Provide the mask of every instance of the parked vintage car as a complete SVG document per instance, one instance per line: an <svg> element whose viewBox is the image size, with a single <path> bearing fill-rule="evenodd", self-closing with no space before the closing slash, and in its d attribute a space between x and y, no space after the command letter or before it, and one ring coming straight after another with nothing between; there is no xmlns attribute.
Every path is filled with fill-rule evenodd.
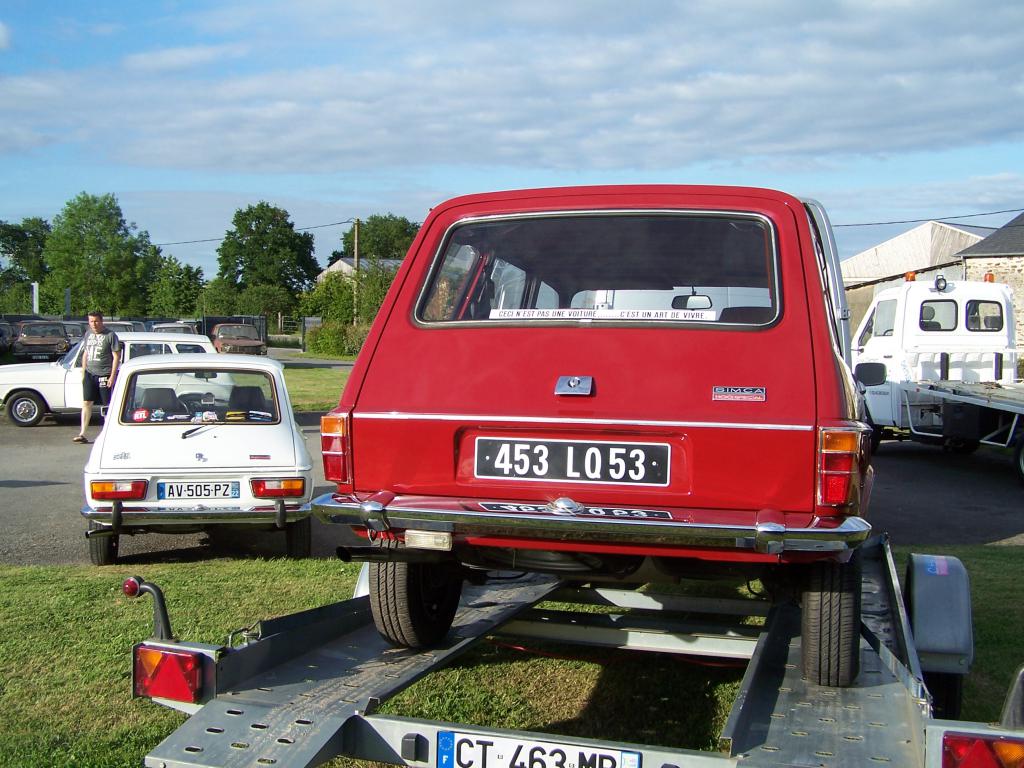
<svg viewBox="0 0 1024 768"><path fill-rule="evenodd" d="M35 426L48 414L79 414L82 407L82 347L80 343L70 349L61 360L49 363L34 363L0 366L0 406L5 407L9 418L18 426ZM180 353L214 353L215 349L209 339L201 334L170 337L158 334L129 332L117 334L124 346L123 361L150 355Z"/></svg>
<svg viewBox="0 0 1024 768"><path fill-rule="evenodd" d="M213 343L218 352L257 355L267 355L267 347L265 343L260 337L256 327L248 324L232 323L224 323L215 325L212 331Z"/></svg>
<svg viewBox="0 0 1024 768"><path fill-rule="evenodd" d="M52 360L62 357L70 348L71 342L61 321L26 321L19 324L18 333L12 347L13 354L16 359L23 360L43 361Z"/></svg>
<svg viewBox="0 0 1024 768"><path fill-rule="evenodd" d="M81 512L87 521L90 556L93 564L106 565L116 562L119 536L147 532L196 532L213 526L252 525L283 531L289 557L306 557L310 551L310 498L312 491L312 461L292 411L281 364L273 359L231 355L166 355L131 360L122 366L116 379L107 420L94 445L84 471L85 505Z"/></svg>
<svg viewBox="0 0 1024 768"><path fill-rule="evenodd" d="M118 334L129 332L143 332L145 328L144 324L132 321L118 320L104 320L104 326Z"/></svg>
<svg viewBox="0 0 1024 768"><path fill-rule="evenodd" d="M367 545L348 549L348 558L369 562L370 605L379 632L396 646L436 644L449 630L463 582L489 569L551 572L572 579L644 583L696 578L760 579L771 594L802 603L803 674L820 685L847 686L859 673L861 577L859 547L872 530L865 518L870 485L868 424L849 364L849 338L838 258L826 214L816 202L765 189L666 185L523 190L462 197L432 208L392 284L336 408L322 418L324 474L337 490L314 500L314 512L324 521L351 526Z"/></svg>
<svg viewBox="0 0 1024 768"><path fill-rule="evenodd" d="M156 323L151 327L152 332L161 333L186 334L193 334L197 332L196 324L180 322L168 322L166 323Z"/></svg>
<svg viewBox="0 0 1024 768"><path fill-rule="evenodd" d="M88 328L88 323L81 321L66 321L61 321L67 335L72 344L77 343L84 335Z"/></svg>

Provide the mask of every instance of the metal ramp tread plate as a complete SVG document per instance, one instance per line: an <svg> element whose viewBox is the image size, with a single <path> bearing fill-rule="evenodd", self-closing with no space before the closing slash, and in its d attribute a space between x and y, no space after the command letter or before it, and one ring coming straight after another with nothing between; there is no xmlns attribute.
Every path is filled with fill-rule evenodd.
<svg viewBox="0 0 1024 768"><path fill-rule="evenodd" d="M847 688L823 688L801 678L800 615L796 608L780 612L776 631L769 633L759 655L753 661L744 682L744 702L736 707L725 732L732 741L726 743L741 765L834 768L849 766L918 766L924 764L924 748L919 705L866 639L861 641L861 669L854 686Z"/></svg>
<svg viewBox="0 0 1024 768"><path fill-rule="evenodd" d="M517 581L491 583L483 588L466 586L460 610L445 645L425 651L394 649L378 634L371 619L366 597L366 621L353 631L252 678L214 698L146 756L145 765L151 768L264 768L268 766L305 766L317 764L341 752L342 726L354 714L370 714L378 704L463 651L521 609L540 600L557 587L558 581L534 577Z"/></svg>

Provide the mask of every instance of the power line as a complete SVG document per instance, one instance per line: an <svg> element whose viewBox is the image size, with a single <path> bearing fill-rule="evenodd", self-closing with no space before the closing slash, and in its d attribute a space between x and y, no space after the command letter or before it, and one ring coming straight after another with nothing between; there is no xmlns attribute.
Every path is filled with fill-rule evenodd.
<svg viewBox="0 0 1024 768"><path fill-rule="evenodd" d="M153 243L154 246L162 247L167 246L185 244L193 244L209 242L218 242L223 240L223 237L211 238L172 242L162 243ZM353 218L348 220L299 228L295 228L296 231L305 231L315 229L326 228L355 222Z"/></svg>
<svg viewBox="0 0 1024 768"><path fill-rule="evenodd" d="M979 213L914 219L842 224L832 224L833 228L846 228L925 223L931 221L937 221L942 222L956 219L973 218L1012 213L1024 212L1024 208L1008 209ZM161 247L185 244L193 244L222 241L224 237L211 238L152 244ZM355 219L348 219L343 221L297 228L296 231L306 231L316 229L327 228L352 223Z"/></svg>
<svg viewBox="0 0 1024 768"><path fill-rule="evenodd" d="M1024 209L1004 209L1006 210L993 211L982 213L958 215L942 217L933 217L920 219L902 220L848 224L833 224L833 228L846 227L860 227L902 224L925 223L931 221L937 221L941 222L953 219L971 218L1010 213L1015 213L1024 211Z"/></svg>

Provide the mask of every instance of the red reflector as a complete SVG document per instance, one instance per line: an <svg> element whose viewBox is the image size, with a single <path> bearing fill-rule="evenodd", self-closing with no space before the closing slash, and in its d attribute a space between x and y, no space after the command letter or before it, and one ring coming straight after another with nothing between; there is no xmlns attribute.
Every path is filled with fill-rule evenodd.
<svg viewBox="0 0 1024 768"><path fill-rule="evenodd" d="M1024 740L997 735L962 734L946 732L943 736L942 768L1022 768L1024 764Z"/></svg>
<svg viewBox="0 0 1024 768"><path fill-rule="evenodd" d="M198 701L201 690L201 654L183 651L175 651L141 645L135 648L134 669L134 695L141 697L162 698L193 703Z"/></svg>
<svg viewBox="0 0 1024 768"><path fill-rule="evenodd" d="M851 482L851 477L847 474L840 474L838 475L825 475L823 479L822 488L822 504L837 505L847 503Z"/></svg>

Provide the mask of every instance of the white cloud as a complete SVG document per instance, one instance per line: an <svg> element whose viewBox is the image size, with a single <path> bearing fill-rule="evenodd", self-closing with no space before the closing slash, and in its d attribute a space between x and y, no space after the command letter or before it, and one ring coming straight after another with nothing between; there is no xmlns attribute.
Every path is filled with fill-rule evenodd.
<svg viewBox="0 0 1024 768"><path fill-rule="evenodd" d="M194 46L170 48L129 55L123 58L123 65L126 69L144 73L157 73L192 68L212 63L225 58L240 58L247 54L248 46L236 44L234 45L204 46Z"/></svg>
<svg viewBox="0 0 1024 768"><path fill-rule="evenodd" d="M0 22L0 51L6 50L10 47L11 37L9 29L3 22Z"/></svg>

